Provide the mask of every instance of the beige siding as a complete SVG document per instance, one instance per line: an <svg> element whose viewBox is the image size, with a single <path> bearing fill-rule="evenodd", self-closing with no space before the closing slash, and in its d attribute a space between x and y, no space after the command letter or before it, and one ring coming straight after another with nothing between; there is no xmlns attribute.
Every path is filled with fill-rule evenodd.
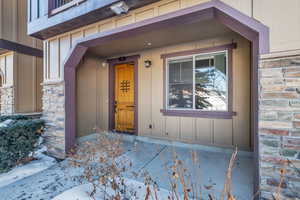
<svg viewBox="0 0 300 200"><path fill-rule="evenodd" d="M3 76L3 83L2 87L10 87L14 85L13 81L14 79L14 66L13 62L14 58L14 54L11 52L6 54L0 55L0 65L1 73Z"/></svg>
<svg viewBox="0 0 300 200"><path fill-rule="evenodd" d="M271 52L298 49L300 48L300 15L298 11L300 8L300 2L297 0L292 0L283 3L283 0L273 0L271 6L269 0L221 0L225 3L247 15L252 16L259 21L270 27L270 38L271 42L270 44ZM183 8L206 2L209 0L163 0L135 10L130 11L128 15L118 17L114 17L106 20L100 21L94 24L77 29L68 33L68 39L73 44L78 39L85 36L88 36L99 31L104 31L153 17L160 15ZM57 76L59 77L46 78L46 80L52 80L62 79L62 74ZM3 16L9 13L12 8L9 5L7 11L3 12ZM13 28L8 26L7 30L11 30ZM281 12L283 8L286 12ZM64 35L57 37L66 37ZM275 15L276 20L273 19ZM53 39L52 37L49 41ZM60 65L62 65L62 61ZM5 34L8 35L12 34Z"/></svg>
<svg viewBox="0 0 300 200"><path fill-rule="evenodd" d="M25 45L37 48L42 49L42 42L27 35L27 1L21 0L1 0L0 3L0 39L10 40L11 41L19 43Z"/></svg>
<svg viewBox="0 0 300 200"><path fill-rule="evenodd" d="M240 37L236 36L226 36L203 41L199 41L140 52L141 57L139 61L140 70L138 75L139 85L139 134L159 138L166 138L199 143L226 146L232 146L237 145L246 149L250 148L250 43ZM238 115L229 120L175 117L165 117L159 112L163 105L163 63L160 54L206 47L229 43L233 39L238 42L238 49L234 51L233 64L233 109ZM76 40L101 32L184 8L208 1L209 0L163 0L156 3L131 11L126 15L119 16L104 20L88 26L83 27L45 41L45 68L44 82L63 80L63 65L70 48L75 44ZM270 27L271 52L300 49L300 16L299 12L300 4L299 0L292 0L284 3L280 0L274 0L271 5L268 0L223 0L224 2ZM78 128L80 136L89 133L96 127L107 130L108 124L108 68L102 66L100 61L93 58L86 58L78 72L78 93L83 94L78 96ZM144 68L142 62L149 58L153 63L152 68ZM152 130L148 126L152 124Z"/></svg>
<svg viewBox="0 0 300 200"><path fill-rule="evenodd" d="M43 59L25 55L14 52L9 52L9 53L0 55L0 67L3 74L3 83L2 87L14 87L14 112L34 112L41 111L42 106L41 101L42 94L41 90L41 86L43 74L43 69L42 65ZM0 2L0 39L9 40L21 44L37 48L42 49L42 42L27 35L27 2L22 0L4 0Z"/></svg>
<svg viewBox="0 0 300 200"><path fill-rule="evenodd" d="M0 13L2 17L2 20L0 25L2 26L1 37L2 38L13 41L16 40L16 30L17 26L16 15L17 17L16 9L15 4L16 6L16 0L13 0L9 1L1 1L2 7L1 7L2 9Z"/></svg>
<svg viewBox="0 0 300 200"><path fill-rule="evenodd" d="M138 52L141 56L139 60L138 86L139 134L140 135L184 141L194 143L222 146L238 146L243 149L250 149L250 55L250 46L248 41L236 35L231 35L225 37L170 46L162 48ZM163 61L160 54L206 47L230 43L233 40L238 43L238 48L233 51L233 108L238 114L232 119L213 119L182 117L165 117L159 112L163 107ZM91 133L95 127L106 130L108 125L108 67L103 67L100 60L93 58L85 58L79 68L77 74L77 114L78 118L77 123L78 135L82 136ZM151 68L147 68L143 67L143 61L149 58L153 63ZM152 130L148 127L152 124Z"/></svg>
<svg viewBox="0 0 300 200"><path fill-rule="evenodd" d="M201 142L198 143L205 144L212 144L214 143L213 132L213 119L205 119L199 118L195 119L196 126L195 124L195 130L196 140Z"/></svg>
<svg viewBox="0 0 300 200"><path fill-rule="evenodd" d="M60 62L59 58L60 50L59 41L60 40L56 39L49 42L49 66L50 64L49 71L49 75L50 79L54 80L58 77L60 76Z"/></svg>
<svg viewBox="0 0 300 200"><path fill-rule="evenodd" d="M3 82L2 87L14 87L15 111L20 113L33 112L40 112L42 108L41 101L42 95L41 86L43 73L42 62L42 58L38 58L21 54L11 52L0 56L0 66Z"/></svg>
<svg viewBox="0 0 300 200"><path fill-rule="evenodd" d="M98 67L97 65L97 61L89 59L85 59L83 65L79 68L77 73L81 75L77 77L77 90L78 98L77 107L78 113L77 126L78 136L82 136L84 132L85 133L91 133L95 131L92 129L100 125L97 122L97 113L102 111L97 110L99 106L99 102L97 100L97 79L100 79L97 76L97 71Z"/></svg>
<svg viewBox="0 0 300 200"><path fill-rule="evenodd" d="M118 27L143 20L177 10L183 8L195 5L201 3L209 1L207 0L164 0L132 11L128 14L124 16L117 16L106 20L100 21L94 24L80 28L65 34L63 34L45 41L45 45L48 50L45 57L45 64L47 68L46 70L48 74L45 77L45 82L49 81L62 80L63 78L63 61L65 57L68 53L67 49L71 46L73 46L78 39L89 36L96 33L106 31ZM223 0L235 6L242 11L247 14L251 13L248 7L241 3L237 0ZM57 51L65 54L62 58L57 58ZM57 59L59 60L59 66L57 66ZM62 73L57 73L58 68ZM245 2L249 2L252 0L245 0ZM246 3L247 6L249 3ZM56 48L59 47L59 50ZM248 9L247 11L246 6Z"/></svg>
<svg viewBox="0 0 300 200"><path fill-rule="evenodd" d="M15 81L16 90L15 105L15 111L19 113L36 112L40 112L42 108L41 102L42 94L41 87L43 70L42 65L42 58L33 57L28 55L20 54L15 53L16 66Z"/></svg>
<svg viewBox="0 0 300 200"><path fill-rule="evenodd" d="M270 34L271 52L276 51L282 51L289 50L300 49L300 11L299 13L300 7L300 0L291 0L287 1L277 0L272 0L271 5L269 0L254 0L254 17L266 25L270 28Z"/></svg>
<svg viewBox="0 0 300 200"><path fill-rule="evenodd" d="M98 130L107 130L108 128L108 68L103 68L99 59L93 58L85 57L78 69L77 74L78 74L77 79L77 130L78 136L82 136L88 133L96 132Z"/></svg>

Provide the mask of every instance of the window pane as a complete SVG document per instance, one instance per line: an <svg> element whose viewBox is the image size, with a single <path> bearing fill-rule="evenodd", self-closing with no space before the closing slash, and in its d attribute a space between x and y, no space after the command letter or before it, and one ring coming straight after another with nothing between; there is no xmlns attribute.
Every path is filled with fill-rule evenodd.
<svg viewBox="0 0 300 200"><path fill-rule="evenodd" d="M198 109L210 111L211 110L220 111L224 111L228 109L227 102L227 82L226 53L219 53L217 54L196 56L195 67L195 108Z"/></svg>
<svg viewBox="0 0 300 200"><path fill-rule="evenodd" d="M169 86L168 90L169 94L168 96L169 108L181 108L192 109L193 107L193 60L192 58L188 58L186 59L182 59L169 61L168 66L169 64Z"/></svg>

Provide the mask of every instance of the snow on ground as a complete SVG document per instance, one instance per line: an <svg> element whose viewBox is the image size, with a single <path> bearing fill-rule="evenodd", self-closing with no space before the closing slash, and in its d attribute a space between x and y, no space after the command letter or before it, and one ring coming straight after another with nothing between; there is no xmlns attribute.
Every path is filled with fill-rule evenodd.
<svg viewBox="0 0 300 200"><path fill-rule="evenodd" d="M6 186L22 179L26 177L30 176L46 169L57 163L55 159L44 154L42 153L46 150L45 148L41 148L35 152L34 157L38 159L33 161L32 161L24 165L17 166L8 172L6 173L0 174L0 188Z"/></svg>
<svg viewBox="0 0 300 200"><path fill-rule="evenodd" d="M72 200L70 199L79 200L93 200L93 198L89 195L91 192L93 188L91 184L84 184L77 186L64 192L52 199L53 200ZM144 183L140 182L130 179L125 179L125 183L128 193L132 192L136 192L136 196L132 197L131 195L127 197L127 199L131 199L140 200L145 199L146 193L146 187ZM168 190L163 189L159 189L159 191L157 191L157 196L161 199L168 199L168 197L170 193ZM104 191L103 193L104 188L98 188L98 190L95 196L96 199L102 200L104 196ZM109 194L105 196L114 194L114 191L111 189L107 189L106 194ZM155 199L154 197L154 193L152 191L150 199ZM151 192L153 189L151 186Z"/></svg>

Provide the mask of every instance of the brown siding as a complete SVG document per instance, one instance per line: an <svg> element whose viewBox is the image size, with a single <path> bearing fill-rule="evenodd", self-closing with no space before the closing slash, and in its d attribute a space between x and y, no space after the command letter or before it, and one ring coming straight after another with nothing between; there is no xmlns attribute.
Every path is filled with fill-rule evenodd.
<svg viewBox="0 0 300 200"><path fill-rule="evenodd" d="M40 112L42 108L41 101L42 94L41 87L43 70L42 65L42 58L34 57L22 54L15 53L15 61L16 69L15 74L16 80L15 78L16 91L15 112L19 113L36 112Z"/></svg>
<svg viewBox="0 0 300 200"><path fill-rule="evenodd" d="M27 35L27 1L23 0L2 0L4 1L0 1L0 39L4 39L7 40L28 46L40 49L42 49L42 42Z"/></svg>

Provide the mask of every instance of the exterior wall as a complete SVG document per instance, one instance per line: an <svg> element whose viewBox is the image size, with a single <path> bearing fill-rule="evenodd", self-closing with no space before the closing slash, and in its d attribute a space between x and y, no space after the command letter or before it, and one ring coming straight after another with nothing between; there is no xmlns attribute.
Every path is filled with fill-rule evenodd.
<svg viewBox="0 0 300 200"><path fill-rule="evenodd" d="M64 82L57 82L55 83L51 83L43 84L43 115L42 119L44 119L46 123L46 129L44 135L47 148L49 153L59 158L64 158L65 154L65 142L64 126L65 118L64 103L65 105L64 98Z"/></svg>
<svg viewBox="0 0 300 200"><path fill-rule="evenodd" d="M41 41L28 36L27 33L27 2L23 0L24 1L16 0L3 0L1 1L0 2L0 39L4 39L7 40L32 47L42 49L42 43Z"/></svg>
<svg viewBox="0 0 300 200"><path fill-rule="evenodd" d="M109 103L108 99L109 93L108 85L109 75L109 67L102 67L101 61L94 58L86 57L83 62L79 67L77 73L77 137L83 136L98 131L95 129L107 131L108 129L108 115Z"/></svg>
<svg viewBox="0 0 300 200"><path fill-rule="evenodd" d="M300 8L300 2L297 0L290 0L283 3L282 0L273 0L271 5L269 0L222 0L222 1L245 14L254 18L264 24L270 27L270 31L271 47L270 45L271 52L299 49L300 43L300 38L298 37L300 33L300 28L299 19L300 15L298 11ZM138 9L133 10L127 15L117 16L82 28L97 27L99 26L100 31L141 20L166 13L172 11L208 1L209 0L163 0ZM44 17L47 13L42 3L41 6L39 15ZM35 16L33 16L32 20L40 20ZM83 29L81 28L74 30L75 33ZM67 10L60 14L68 13L68 10ZM276 20L274 20L274 16L276 16ZM43 20L39 22L43 24ZM268 12L264 11L268 10Z"/></svg>
<svg viewBox="0 0 300 200"><path fill-rule="evenodd" d="M0 67L2 76L1 97L1 114L25 113L32 112L39 112L42 110L41 103L41 98L42 94L41 90L42 76L42 58L39 58L13 52L10 52L6 54L0 55Z"/></svg>
<svg viewBox="0 0 300 200"><path fill-rule="evenodd" d="M125 15L113 17L69 32L49 39L44 41L45 61L45 72L44 81L58 81L63 80L63 62L76 40L93 34L136 22L153 17L157 16L208 1L209 0L162 0L162 1L131 11ZM282 1L278 0L272 1L272 6L270 6L267 0L247 0L243 1L235 0L224 0L224 2L246 14L254 17L266 25L270 27L271 47L271 52L299 49L300 43L300 37L297 36L300 34L300 24L298 23L298 18L291 15L289 13L300 15L298 11L300 4L299 0L293 0L284 3L284 6L288 8L291 12L281 12ZM280 20L273 20L274 16ZM289 28L282 28L283 25ZM263 12L267 9L269 12ZM282 37L283 34L286 37Z"/></svg>
<svg viewBox="0 0 300 200"><path fill-rule="evenodd" d="M272 56L264 57L260 65L259 83L260 81L259 133L260 161L259 165L261 178L262 199L274 199L271 195L275 192L280 180L279 168L286 168L286 178L282 185L282 199L295 199L300 198L297 190L300 182L297 168L299 168L299 112L299 58L300 52L291 56L288 52L295 49L300 49L300 30L299 15L300 2L296 0L283 1L279 0L273 0L271 4L269 0L225 0L225 2L244 13L255 18L270 28L270 47ZM56 92L56 87L49 83L55 82L63 84L63 62L76 40L93 34L146 19L200 3L207 0L162 0L162 1L131 11L126 15L118 16L89 25L49 39L44 42L45 57L44 62L44 91L50 91L44 93L44 100L52 93L56 94L55 98L59 101L64 98L61 89ZM214 119L204 119L201 123L198 119L171 117L162 117L158 110L162 107L162 102L156 102L157 97L162 97L162 92L156 90L156 84L162 80L161 71L157 70L156 64L161 62L157 57L157 50L140 52L142 56L140 60L151 58L155 62L152 69L143 69L139 73L140 88L146 87L150 90L139 90L139 103L141 107L139 111L139 126L142 134L154 137L163 137L165 132L170 132L174 139L181 137L188 140L197 137L197 128L186 131L192 134L182 136L182 127L188 127L207 126L206 143L218 143L211 139L211 129ZM83 94L78 96L78 122L77 127L79 136L92 131L96 127L107 130L107 112L107 89L98 86L107 84L108 70L99 66L101 61L86 59L84 66L78 69L77 87L78 93ZM218 122L222 125L213 128L227 127L228 132L218 139L228 145L233 138L232 144L239 144L243 146L249 146L248 138L234 132L235 129L243 131L250 116L244 115L238 122L237 118L230 122L226 120ZM50 106L44 108L44 118L49 120L49 125L55 126L60 131L64 130L64 125L59 123L64 119L52 120L56 113L65 112L60 108L56 110ZM57 143L53 143L55 154L63 151L64 143L57 148ZM238 105L248 98L240 96L235 98ZM170 47L159 50L165 53L173 51L175 47ZM175 50L192 48L190 46L178 45ZM197 43L197 47L204 45L215 45L215 42L201 44ZM155 125L151 131L147 127L151 122ZM235 76L238 83L244 78ZM281 51L281 58L273 58ZM236 73L247 74L237 69ZM58 138L63 139L62 132ZM237 111L243 109L236 106ZM47 115L48 111L53 115ZM242 59L238 62L244 63Z"/></svg>
<svg viewBox="0 0 300 200"><path fill-rule="evenodd" d="M292 55L280 55L280 58L274 58L274 55L262 59L260 65L260 99L259 126L260 160L260 168L262 196L265 199L274 199L271 195L277 192L281 177L280 170L284 170L284 178L281 185L282 189L281 195L281 199L300 199L300 193L298 189L300 185L299 169L300 165L300 116L299 83L300 73L300 51L296 54Z"/></svg>
<svg viewBox="0 0 300 200"><path fill-rule="evenodd" d="M1 95L0 99L1 104L0 106L1 110L0 114L10 114L14 113L15 109L15 93L14 76L14 72L16 67L14 64L14 54L15 53L11 52L6 54L0 55L0 63L1 75L2 83L0 91L1 89Z"/></svg>
<svg viewBox="0 0 300 200"><path fill-rule="evenodd" d="M250 136L250 46L248 41L236 35L229 35L229 36L171 46L135 53L141 56L138 62L138 108L139 130L138 135L167 139L178 140L193 143L221 146L237 146L241 149L249 150L251 145ZM161 54L216 46L231 43L232 40L238 43L238 48L233 51L233 111L237 112L237 116L232 119L215 119L184 117L179 117L163 116L160 111L163 107L163 60ZM77 130L78 136L83 136L95 132L95 127L105 130L108 130L108 77L108 67L102 67L101 61L86 57L77 72ZM144 61L149 59L153 63L151 68L144 68ZM152 128L148 128L151 124Z"/></svg>
<svg viewBox="0 0 300 200"><path fill-rule="evenodd" d="M44 75L44 82L50 82L63 80L63 67L64 61L70 50L78 39L92 35L96 33L102 32L118 27L126 25L147 19L168 13L174 11L201 3L207 2L209 0L163 0L156 3L137 9L130 11L128 14L114 17L104 20L98 22L91 25L86 26L57 36L44 41L44 52L45 54L44 59L45 63L44 70L46 72ZM244 13L250 15L251 13L251 7L243 5L239 0L224 0L224 2L240 10ZM247 5L250 5L251 0L246 0L242 2L248 2Z"/></svg>
<svg viewBox="0 0 300 200"><path fill-rule="evenodd" d="M131 11L125 15L113 17L109 19L100 21L91 25L80 28L44 41L44 91L52 87L56 88L52 83L60 83L64 78L64 69L63 67L66 57L78 39L111 29L140 21L149 18L161 15L200 3L206 2L208 0L163 0L156 3ZM143 116L139 123L142 135L152 135L152 137L166 137L164 133L169 133L169 138L181 138L180 133L184 131L181 127L193 125L193 129L189 131L190 135L182 137L182 140L190 141L198 134L196 127L202 125L207 125L205 138L202 138L203 143L207 144L211 143L217 145L231 146L236 143L246 149L250 149L249 128L249 123L242 124L242 121L249 121L250 117L246 115L240 118L234 120L210 120L197 121L196 119L171 117L167 117L163 119L163 123L159 120L153 122L155 127L151 130L147 129L152 119L162 115L158 111L162 108L161 101L159 104L155 104L156 107L151 108L153 110L145 110L139 112L139 115L144 115L143 113L147 111L151 112L150 116ZM80 135L87 133L97 126L103 129L108 128L103 125L109 123L105 122L108 120L105 113L109 109L104 105L100 105L99 109L103 107L101 116L96 115L89 117L91 121L85 120L80 120L77 125ZM246 14L250 15L252 9L236 0L229 0L224 2L226 2L241 10ZM45 120L49 121L50 127L56 123L47 115L48 110L43 109ZM215 45L223 42L216 40L202 45L202 47ZM151 75L154 77L162 77L162 71L153 71ZM226 133L221 134L218 124L219 123L222 127L228 127ZM238 134L243 127L246 127L246 136ZM212 138L212 131L214 128L217 132L215 138ZM177 51L184 48L183 46L178 49L174 48L168 51ZM55 125L60 129L65 127L57 124ZM60 154L61 150L57 150L53 154ZM236 100L243 102L242 96ZM85 81L92 82L92 80L85 80L84 79L77 82ZM175 122L179 125L172 129ZM163 48L162 53L169 52ZM232 40L226 40L227 45ZM105 101L101 101L108 103L107 99L101 99ZM152 54L146 53L145 56L149 56ZM101 98L106 98L106 93ZM83 107L79 102L78 107ZM193 45L188 48L196 48ZM47 98L45 92L43 98ZM91 105L97 105L94 101ZM102 81L108 80L105 77ZM84 117L84 112L80 112ZM57 97L59 101L61 97ZM103 120L99 120L102 116ZM155 86L152 87L154 91ZM96 124L95 121L95 116L96 116ZM238 106L236 109L240 109ZM56 112L52 110L51 112ZM216 121L217 123L212 122Z"/></svg>
<svg viewBox="0 0 300 200"><path fill-rule="evenodd" d="M19 113L38 112L42 112L42 86L41 86L43 74L43 69L42 58L30 56L23 54L15 53L15 57L14 61L16 66L16 72L14 76L14 81L16 88L16 93L15 112Z"/></svg>
<svg viewBox="0 0 300 200"><path fill-rule="evenodd" d="M300 14L298 11L300 8L300 0L291 0L287 1L277 0L272 0L272 3L268 0L253 0L253 17L270 28L270 51L273 52L300 49L300 24L299 22L300 18Z"/></svg>
<svg viewBox="0 0 300 200"><path fill-rule="evenodd" d="M0 54L0 67L2 71L2 75L3 83L1 87L1 114L23 113L32 112L40 112L42 107L41 102L42 93L41 92L41 86L43 70L42 63L43 62L42 58L31 56L3 49L9 53ZM9 48L16 48L17 52L20 48L19 44L38 49L42 49L42 42L27 35L27 1L11 0L0 1L0 40L13 42ZM18 47L13 47L14 45Z"/></svg>

